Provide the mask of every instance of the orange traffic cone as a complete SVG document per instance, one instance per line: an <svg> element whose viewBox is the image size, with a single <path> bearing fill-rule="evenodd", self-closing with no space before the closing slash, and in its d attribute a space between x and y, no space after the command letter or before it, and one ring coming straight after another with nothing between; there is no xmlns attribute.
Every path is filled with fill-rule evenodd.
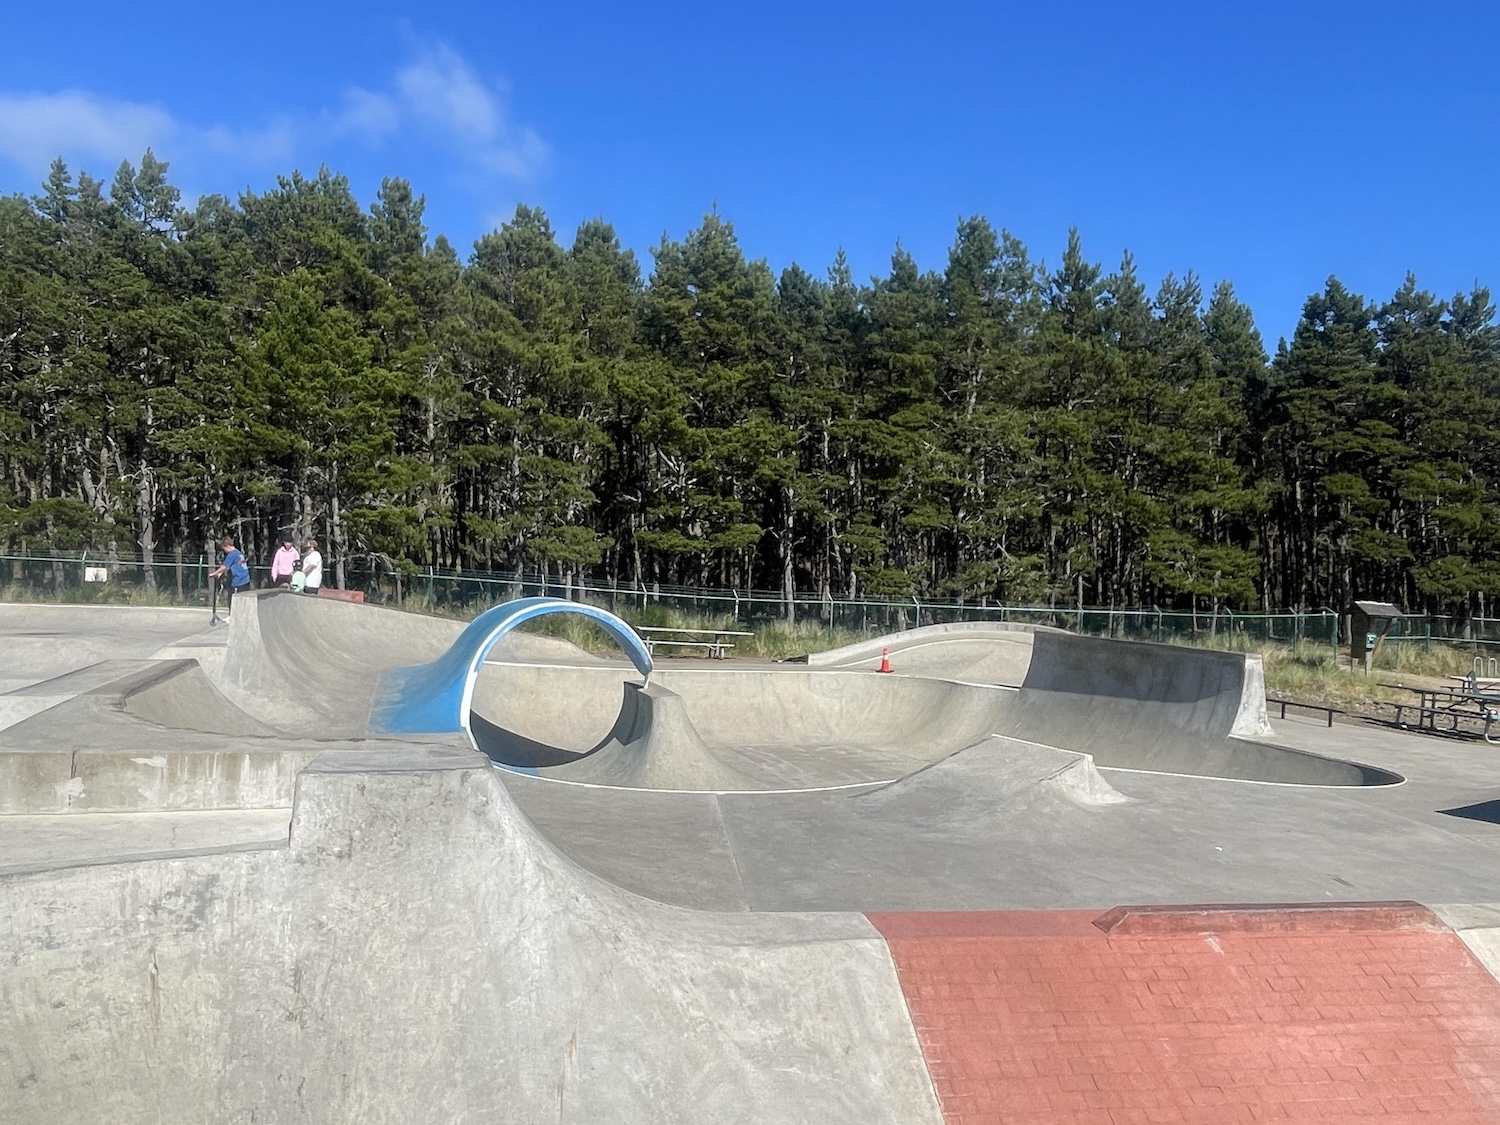
<svg viewBox="0 0 1500 1125"><path fill-rule="evenodd" d="M890 665L888 648L883 648L880 665L877 671L880 673L891 673L892 670Z"/></svg>

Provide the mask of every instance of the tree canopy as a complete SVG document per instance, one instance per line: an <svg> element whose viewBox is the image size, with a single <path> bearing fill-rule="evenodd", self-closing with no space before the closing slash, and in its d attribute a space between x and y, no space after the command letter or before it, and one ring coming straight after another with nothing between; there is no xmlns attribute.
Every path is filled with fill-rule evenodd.
<svg viewBox="0 0 1500 1125"><path fill-rule="evenodd" d="M196 556L227 530L263 559L278 532L323 536L336 578L352 560L378 558L396 566L538 571L643 586L676 583L853 597L910 596L980 602L1264 608L1339 606L1356 594L1435 611L1460 609L1500 590L1500 333L1487 289L1438 298L1409 276L1386 302L1370 301L1331 277L1272 356L1231 284L1170 275L1151 288L1128 253L1113 268L1091 260L1075 230L1051 267L979 215L959 222L945 268L927 272L898 245L885 275L858 282L841 253L821 275L746 257L732 222L713 212L679 240L664 236L646 269L603 220L586 221L565 244L541 211L524 205L465 258L425 227L423 198L394 178L365 209L340 175L289 176L265 193L184 203L150 151L105 183L56 163L38 195L0 198L0 549L94 548L127 556Z"/></svg>

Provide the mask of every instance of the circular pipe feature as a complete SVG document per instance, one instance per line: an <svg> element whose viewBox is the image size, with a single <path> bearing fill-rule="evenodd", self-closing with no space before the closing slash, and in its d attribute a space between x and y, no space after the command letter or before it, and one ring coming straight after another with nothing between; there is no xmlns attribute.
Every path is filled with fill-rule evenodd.
<svg viewBox="0 0 1500 1125"><path fill-rule="evenodd" d="M443 655L429 663L390 669L381 675L370 711L369 730L380 734L470 732L469 716L475 681L487 655L506 634L527 622L545 616L566 613L584 617L600 625L619 644L641 675L648 678L653 668L652 656L638 634L621 618L595 606L555 598L539 597L521 599L501 604L476 617Z"/></svg>

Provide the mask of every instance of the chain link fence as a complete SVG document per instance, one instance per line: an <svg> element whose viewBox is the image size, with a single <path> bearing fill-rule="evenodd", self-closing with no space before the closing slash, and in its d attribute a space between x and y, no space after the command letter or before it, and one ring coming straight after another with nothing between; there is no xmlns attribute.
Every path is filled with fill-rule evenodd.
<svg viewBox="0 0 1500 1125"><path fill-rule="evenodd" d="M369 601L458 617L470 617L495 604L515 598L546 595L590 602L638 624L699 624L761 628L793 623L841 634L876 635L940 623L991 621L1048 626L1087 634L1163 642L1208 641L1236 647L1269 643L1338 645L1340 616L1330 610L1257 614L1066 606L1028 607L877 598L842 599L800 595L789 602L780 592L715 590L655 585L647 587L559 579L534 574L453 572L393 566L375 559L345 563L345 587L363 591ZM148 569L140 560L81 552L0 554L0 597L29 600L208 605L214 558L159 555ZM1456 625L1447 618L1403 621L1402 640L1453 638ZM1500 639L1500 620L1470 620L1463 627L1480 628L1485 639ZM260 587L268 582L268 567L252 566L253 583Z"/></svg>
<svg viewBox="0 0 1500 1125"><path fill-rule="evenodd" d="M1059 606L1031 607L882 598L848 599L799 595L790 602L779 592L700 589L662 585L635 586L563 579L533 574L440 571L364 558L345 562L345 587L362 591L370 602L465 618L512 598L547 595L590 602L638 624L702 624L762 628L791 623L842 634L878 635L938 623L993 621L1048 626L1087 634L1158 642L1207 641L1233 647L1273 643L1338 646L1347 640L1347 622L1332 609L1272 613L1192 612L1159 609ZM32 552L0 555L0 597L17 600L208 605L214 559L208 556L157 556L148 569L140 560L95 553ZM1415 615L1392 623L1387 644L1431 646L1434 641L1466 644L1500 655L1500 618ZM268 583L268 567L251 566L255 586Z"/></svg>

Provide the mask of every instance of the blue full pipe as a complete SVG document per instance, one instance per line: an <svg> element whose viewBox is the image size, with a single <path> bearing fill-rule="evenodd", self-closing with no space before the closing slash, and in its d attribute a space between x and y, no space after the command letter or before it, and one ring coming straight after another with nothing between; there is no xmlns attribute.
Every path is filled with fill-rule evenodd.
<svg viewBox="0 0 1500 1125"><path fill-rule="evenodd" d="M475 681L485 658L502 637L521 624L551 614L567 613L582 616L602 626L621 646L641 675L648 678L653 668L652 658L643 641L626 622L609 612L590 605L555 598L537 597L516 600L498 605L476 617L443 655L428 663L390 669L380 676L371 710L369 726L373 733L397 734L469 732L469 717Z"/></svg>

